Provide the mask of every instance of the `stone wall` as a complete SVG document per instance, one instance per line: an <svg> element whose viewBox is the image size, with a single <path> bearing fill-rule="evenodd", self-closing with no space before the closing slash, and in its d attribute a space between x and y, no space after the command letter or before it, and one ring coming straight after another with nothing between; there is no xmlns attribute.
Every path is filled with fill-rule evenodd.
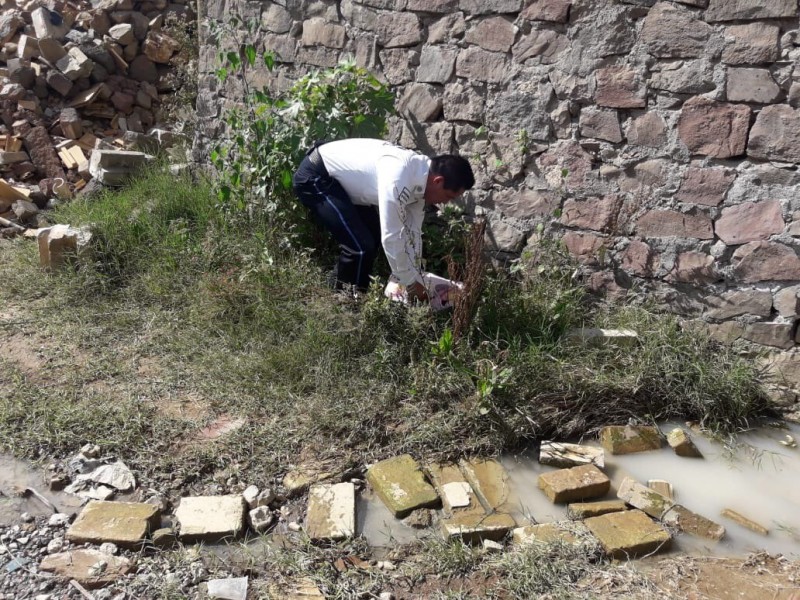
<svg viewBox="0 0 800 600"><path fill-rule="evenodd" d="M219 20L236 10L259 23L256 42L278 53L282 64L275 76L255 75L256 81L279 91L309 69L332 66L348 55L395 88L402 118L392 123L391 139L426 152L459 152L471 159L479 182L468 200L470 209L488 214L491 243L498 252L516 255L534 240L537 227L562 238L567 249L585 267L588 286L613 297L642 292L675 312L706 321L716 335L790 350L795 344L800 276L800 117L800 44L798 0L360 0L288 0L253 2L210 0L206 17ZM201 118L213 119L226 99L235 100L237 89L217 90L212 75L217 47L207 46L201 53Z"/></svg>

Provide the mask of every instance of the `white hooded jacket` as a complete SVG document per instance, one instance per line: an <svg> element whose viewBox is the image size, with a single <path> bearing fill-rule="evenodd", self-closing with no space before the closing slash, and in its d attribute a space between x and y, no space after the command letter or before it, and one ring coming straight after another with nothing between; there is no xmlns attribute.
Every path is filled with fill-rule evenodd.
<svg viewBox="0 0 800 600"><path fill-rule="evenodd" d="M422 281L421 259L422 253L421 229L424 213L424 195L430 164L430 158L380 140L372 139L349 139L327 143L319 147L319 153L329 174L341 184L354 204L378 206L381 228L381 242L394 276L405 286Z"/></svg>

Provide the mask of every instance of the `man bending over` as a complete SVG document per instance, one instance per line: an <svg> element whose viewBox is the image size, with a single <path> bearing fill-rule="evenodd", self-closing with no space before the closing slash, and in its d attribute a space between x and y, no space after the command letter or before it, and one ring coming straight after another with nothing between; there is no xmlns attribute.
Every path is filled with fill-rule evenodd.
<svg viewBox="0 0 800 600"><path fill-rule="evenodd" d="M421 231L424 205L444 204L457 198L474 185L474 175L467 160L457 155L442 155L431 158L377 139L347 139L314 146L302 161L293 178L294 191L302 204L309 208L315 219L329 231L340 246L336 288L351 286L363 291L367 289L373 264L381 244L394 276L406 289L409 300L428 300L428 295L422 278L421 263Z"/></svg>

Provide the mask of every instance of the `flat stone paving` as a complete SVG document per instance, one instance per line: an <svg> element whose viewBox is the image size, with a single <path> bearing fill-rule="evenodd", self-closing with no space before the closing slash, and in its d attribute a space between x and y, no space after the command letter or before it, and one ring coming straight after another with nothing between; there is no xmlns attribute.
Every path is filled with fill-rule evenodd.
<svg viewBox="0 0 800 600"><path fill-rule="evenodd" d="M435 490L426 480L418 464L410 455L406 454L379 462L368 469L366 479L390 511L398 518L403 518L415 509L436 506L439 502L439 497Z"/></svg>
<svg viewBox="0 0 800 600"><path fill-rule="evenodd" d="M75 543L91 543L100 544L106 542L110 542L122 547L135 548L141 545L149 531L157 529L160 515L158 507L150 504L140 503L96 501L90 501L79 515L66 534L66 538Z"/></svg>
<svg viewBox="0 0 800 600"><path fill-rule="evenodd" d="M563 503L601 497L608 493L610 486L610 479L594 465L583 465L566 469L562 469L541 474L538 479L538 486L553 503Z"/></svg>
<svg viewBox="0 0 800 600"><path fill-rule="evenodd" d="M623 426L611 426L603 427L600 432L600 443L606 451L613 455L618 455L657 450L662 447L662 439L660 430L653 426L638 426L627 425Z"/></svg>
<svg viewBox="0 0 800 600"><path fill-rule="evenodd" d="M86 588L93 589L105 586L131 571L133 565L129 559L103 553L94 549L77 549L46 556L39 565L39 569L46 572L52 572L56 575L68 579L73 579ZM105 563L105 568L99 571L94 567L99 563Z"/></svg>
<svg viewBox="0 0 800 600"><path fill-rule="evenodd" d="M179 538L184 541L217 541L227 538L235 538L243 532L246 502L241 495L228 495L226 496L208 496L186 497L181 499L175 515L180 527Z"/></svg>
<svg viewBox="0 0 800 600"><path fill-rule="evenodd" d="M598 540L606 553L614 558L624 560L668 549L671 542L671 536L666 529L639 510L616 512L586 519L584 523L591 532Z"/></svg>
<svg viewBox="0 0 800 600"><path fill-rule="evenodd" d="M510 514L487 509L481 501L472 484L468 481L463 469L464 465L447 464L449 465L432 465L427 468L435 487L440 490L456 484L468 486L471 492L467 496L469 503L465 506L453 506L448 495L442 492L443 512L440 526L444 536L448 538L457 537L469 542L485 539L495 540L503 538L510 529L516 526L515 520ZM500 464L496 463L490 467L471 472L474 480L481 482L479 472L485 477L482 481L484 488L500 486L507 489L507 473L496 468ZM507 496L488 491L490 499L504 506ZM499 478L493 485L486 481L486 476L489 471Z"/></svg>
<svg viewBox="0 0 800 600"><path fill-rule="evenodd" d="M557 542L561 542L571 544L579 544L583 543L588 539L593 539L588 529L585 524L579 521L561 521L563 522L546 523L526 526L517 528L512 531L512 541L516 544L522 544L534 542L550 543Z"/></svg>
<svg viewBox="0 0 800 600"><path fill-rule="evenodd" d="M628 510L628 506L623 500L605 500L603 501L577 503L572 503L568 505L568 513L572 519L583 519L610 513Z"/></svg>
<svg viewBox="0 0 800 600"><path fill-rule="evenodd" d="M355 529L355 487L353 483L346 482L332 485L317 485L310 487L309 498L306 520L306 531L310 539L314 541L338 541L354 535Z"/></svg>

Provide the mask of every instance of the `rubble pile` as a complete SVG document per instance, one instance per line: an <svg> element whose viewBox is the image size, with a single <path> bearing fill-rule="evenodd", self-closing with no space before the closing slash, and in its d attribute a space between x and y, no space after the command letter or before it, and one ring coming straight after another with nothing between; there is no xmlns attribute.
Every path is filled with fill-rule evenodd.
<svg viewBox="0 0 800 600"><path fill-rule="evenodd" d="M167 130L161 122L164 99L177 91L181 81L176 69L181 45L177 31L191 31L196 17L191 0L0 0L0 220L0 233L15 234L21 230L16 225L37 227L35 208L44 208L50 200L64 200L100 185L117 185L147 159L146 155L178 143L182 137Z"/></svg>

